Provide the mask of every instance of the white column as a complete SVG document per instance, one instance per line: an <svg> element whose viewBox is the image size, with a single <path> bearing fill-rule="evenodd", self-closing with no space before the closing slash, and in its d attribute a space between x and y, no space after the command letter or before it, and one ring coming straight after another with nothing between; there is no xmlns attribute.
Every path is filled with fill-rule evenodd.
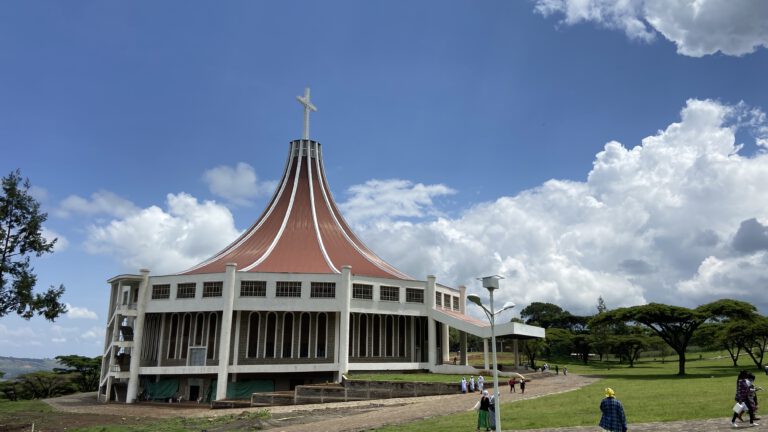
<svg viewBox="0 0 768 432"><path fill-rule="evenodd" d="M167 354L167 350L164 343L164 339L163 335L164 335L166 319L168 314L164 313L162 314L158 345L158 351L156 367L160 367L162 364L162 360L165 354Z"/></svg>
<svg viewBox="0 0 768 432"><path fill-rule="evenodd" d="M436 277L432 275L427 276L426 295L428 299L426 303L427 307L427 325L428 329L427 333L428 345L428 366L430 371L433 371L437 361L436 336L435 321L433 317L433 313L435 304L435 293Z"/></svg>
<svg viewBox="0 0 768 432"><path fill-rule="evenodd" d="M133 403L138 393L139 379L139 372L141 356L141 350L143 338L143 331L145 316L146 305L148 297L149 285L149 270L145 269L140 270L142 277L139 287L137 307L137 315L134 322L134 335L133 344L131 350L131 355L129 371L129 379L126 398L126 403Z"/></svg>
<svg viewBox="0 0 768 432"><path fill-rule="evenodd" d="M233 308L235 293L236 269L236 264L229 262L226 266L226 272L224 280L223 293L224 306L223 310L220 337L219 352L219 361L217 381L217 386L215 400L222 400L226 398L228 382L228 374L230 358L231 331L233 315Z"/></svg>
<svg viewBox="0 0 768 432"><path fill-rule="evenodd" d="M516 339L513 339L514 362L515 366L516 369L520 367L519 353L518 344L518 339L514 338Z"/></svg>
<svg viewBox="0 0 768 432"><path fill-rule="evenodd" d="M337 334L337 343L338 347L337 352L338 375L337 380L341 383L342 375L347 372L349 363L349 343L350 331L349 327L350 317L350 305L352 289L351 270L351 266L346 265L342 267L341 284L339 291L341 304L340 305L339 320L337 320L339 330Z"/></svg>
<svg viewBox="0 0 768 432"><path fill-rule="evenodd" d="M234 354L233 365L237 366L239 357L239 349L240 335L242 320L242 311L238 310L235 314L233 311L235 318L235 329L234 350Z"/></svg>
<svg viewBox="0 0 768 432"><path fill-rule="evenodd" d="M483 342L484 362L484 369L486 370L490 370L489 363L488 339L484 337Z"/></svg>
<svg viewBox="0 0 768 432"><path fill-rule="evenodd" d="M462 285L460 287L459 285L460 295L460 303L459 301L460 310L459 310L461 314L466 314L466 286Z"/></svg>
<svg viewBox="0 0 768 432"><path fill-rule="evenodd" d="M442 329L442 353L443 363L453 363L450 361L449 342L449 326L443 322Z"/></svg>

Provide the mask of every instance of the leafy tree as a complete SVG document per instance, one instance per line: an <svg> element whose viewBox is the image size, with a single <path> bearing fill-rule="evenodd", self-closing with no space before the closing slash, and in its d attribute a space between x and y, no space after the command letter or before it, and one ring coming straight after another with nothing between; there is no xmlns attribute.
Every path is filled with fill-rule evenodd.
<svg viewBox="0 0 768 432"><path fill-rule="evenodd" d="M573 343L573 333L565 329L553 328L546 331L546 347L547 355L550 359L554 357L568 357L572 351Z"/></svg>
<svg viewBox="0 0 768 432"><path fill-rule="evenodd" d="M73 393L77 390L67 375L44 371L38 371L19 376L16 380L29 397L33 399L48 398Z"/></svg>
<svg viewBox="0 0 768 432"><path fill-rule="evenodd" d="M724 342L734 344L741 350L748 354L758 369L762 370L763 361L768 343L768 320L764 317L757 317L752 320L735 320L727 323L721 336ZM731 356L733 360L733 354Z"/></svg>
<svg viewBox="0 0 768 432"><path fill-rule="evenodd" d="M58 289L51 286L49 290L43 293L32 294L36 283L36 276L30 266L30 254L38 256L52 252L56 239L49 241L42 236L42 226L48 215L40 212L40 205L29 193L30 186L29 179L22 181L20 171L16 170L2 179L2 194L0 194L0 318L14 311L26 320L36 315L42 315L51 322L61 314L66 312L66 306L59 301L65 289L62 284Z"/></svg>
<svg viewBox="0 0 768 432"><path fill-rule="evenodd" d="M531 338L533 339L520 340L519 345L522 349L529 361L530 367L534 369L536 368L535 363L536 358L546 349L546 343L545 339Z"/></svg>
<svg viewBox="0 0 768 432"><path fill-rule="evenodd" d="M635 334L627 335L619 335L611 337L612 350L622 361L626 360L629 364L630 368L634 367L634 362L638 359L641 352L645 350L650 346L651 342L650 338L646 335L639 333Z"/></svg>
<svg viewBox="0 0 768 432"><path fill-rule="evenodd" d="M639 323L647 327L667 343L678 355L678 375L685 375L685 354L691 338L696 329L708 320L721 321L730 318L752 319L755 315L755 307L747 303L734 300L719 300L693 309L656 303L616 309L598 315L591 321L591 325L604 325L615 321Z"/></svg>
<svg viewBox="0 0 768 432"><path fill-rule="evenodd" d="M598 299L597 309L598 313L602 313L607 311L607 307L603 298L601 297L603 296L599 296Z"/></svg>
<svg viewBox="0 0 768 432"><path fill-rule="evenodd" d="M102 357L99 356L91 358L77 355L67 355L65 356L57 356L56 359L62 364L68 367L68 369L60 368L55 368L53 372L60 373L71 374L80 391L85 392L94 391L98 389Z"/></svg>
<svg viewBox="0 0 768 432"><path fill-rule="evenodd" d="M533 302L520 311L520 315L526 324L539 326L544 328L557 327L561 327L561 323L564 317L565 311L557 305L551 303Z"/></svg>

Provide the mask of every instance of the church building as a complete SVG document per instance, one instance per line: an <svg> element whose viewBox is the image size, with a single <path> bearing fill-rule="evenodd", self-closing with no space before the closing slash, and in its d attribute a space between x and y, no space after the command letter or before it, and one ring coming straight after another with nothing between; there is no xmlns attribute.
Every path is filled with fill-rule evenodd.
<svg viewBox="0 0 768 432"><path fill-rule="evenodd" d="M466 332L488 339L491 326L466 314L466 288L441 285L433 275L420 280L405 274L380 258L355 235L334 201L325 175L321 144L309 138L309 113L316 110L306 89L305 95L297 98L304 108L304 138L290 142L283 176L263 213L241 236L206 261L173 275L153 275L143 268L138 274L122 274L109 279L110 297L98 399L131 403L137 400L177 398L202 401L250 397L251 392L290 390L297 385L337 381L348 371L417 370L463 374L466 367ZM496 324L496 335L511 335L516 338L545 337L543 328L516 323ZM457 328L462 336L458 366L449 361L449 327Z"/></svg>

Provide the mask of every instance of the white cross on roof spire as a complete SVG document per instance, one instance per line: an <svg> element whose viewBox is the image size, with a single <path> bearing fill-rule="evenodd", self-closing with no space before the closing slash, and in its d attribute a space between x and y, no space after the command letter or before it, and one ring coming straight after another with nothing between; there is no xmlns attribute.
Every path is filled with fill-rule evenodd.
<svg viewBox="0 0 768 432"><path fill-rule="evenodd" d="M304 122L303 139L308 140L309 138L309 111L317 111L317 109L310 101L310 89L306 87L304 97L298 96L296 98L304 107Z"/></svg>

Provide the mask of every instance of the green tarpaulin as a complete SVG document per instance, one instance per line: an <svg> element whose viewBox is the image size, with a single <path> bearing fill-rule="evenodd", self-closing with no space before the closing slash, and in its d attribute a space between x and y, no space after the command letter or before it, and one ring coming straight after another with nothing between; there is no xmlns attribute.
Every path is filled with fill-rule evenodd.
<svg viewBox="0 0 768 432"><path fill-rule="evenodd" d="M179 378L166 378L156 382L152 382L149 380L144 381L143 387L148 400L162 400L174 397L179 390Z"/></svg>
<svg viewBox="0 0 768 432"><path fill-rule="evenodd" d="M250 400L252 393L269 392L274 392L274 382L271 380L247 380L249 381L228 382L226 399L246 399ZM209 401L215 399L217 385L217 381L213 381L211 385L209 393L206 396L206 400Z"/></svg>

